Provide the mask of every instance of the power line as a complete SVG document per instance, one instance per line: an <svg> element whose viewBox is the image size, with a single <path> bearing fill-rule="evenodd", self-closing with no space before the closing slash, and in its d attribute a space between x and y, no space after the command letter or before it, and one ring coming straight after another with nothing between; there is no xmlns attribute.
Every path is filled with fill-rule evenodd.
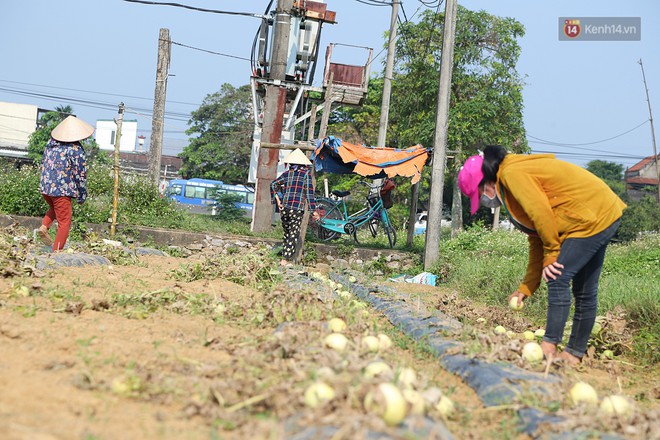
<svg viewBox="0 0 660 440"><path fill-rule="evenodd" d="M242 12L238 12L218 10L202 8L186 5L178 3L168 2L160 2L140 0L122 0L131 3L136 3L148 5L163 6L171 6L176 7L203 12L215 13L219 14L234 15L251 17L256 18L265 18L258 14Z"/></svg>
<svg viewBox="0 0 660 440"><path fill-rule="evenodd" d="M48 94L16 89L11 89L0 87L0 90L8 93L24 96L34 97L57 102L71 102L82 106L107 110L116 110L116 103L106 103L70 97L66 97ZM166 112L165 117L168 119L186 122L189 120L190 115L186 113ZM146 115L151 115L152 109L135 107L133 113L142 112Z"/></svg>
<svg viewBox="0 0 660 440"><path fill-rule="evenodd" d="M381 1L373 0L354 0L360 3L372 6L391 6L392 2Z"/></svg>
<svg viewBox="0 0 660 440"><path fill-rule="evenodd" d="M420 3L425 6L429 8L433 8L441 6L439 5L445 0L437 0L429 1L419 0Z"/></svg>
<svg viewBox="0 0 660 440"><path fill-rule="evenodd" d="M171 40L171 44L177 45L183 47L199 51L209 53L215 55L227 57L241 60L250 61L252 59L237 56L233 55L225 54L208 50L195 47L176 42L172 41Z"/></svg>
<svg viewBox="0 0 660 440"><path fill-rule="evenodd" d="M559 155L564 156L576 157L591 158L605 158L603 157L612 158L625 159L638 160L636 161L643 160L644 156L633 155L619 154L592 154L576 152L566 152L547 150L537 149L532 146L533 153L547 153Z"/></svg>
<svg viewBox="0 0 660 440"><path fill-rule="evenodd" d="M436 20L439 16L439 12L442 2L443 1L439 1L437 5L435 13L433 19L432 25L430 26L428 38L426 42L426 47L424 51L426 53L428 53L431 45L431 40L432 40L435 27L434 25Z"/></svg>
<svg viewBox="0 0 660 440"><path fill-rule="evenodd" d="M584 143L563 143L551 141L544 140L528 134L527 137L548 145L565 146L576 146L591 145L601 143L615 139L631 132L639 128L650 121L646 120L633 128L624 132L606 139Z"/></svg>
<svg viewBox="0 0 660 440"><path fill-rule="evenodd" d="M553 154L558 157L564 158L568 160L582 160L586 161L597 160L603 160L608 159L615 162L626 164L633 165L644 159L644 156L620 154L610 154L606 152L596 154L592 153L568 152L557 151L541 149L531 146L533 154L548 153Z"/></svg>
<svg viewBox="0 0 660 440"><path fill-rule="evenodd" d="M123 98L123 99L128 98L145 100L149 101L153 101L153 98L147 98L135 96L120 94L109 93L94 91L78 89L62 87L50 86L39 84L29 83L7 80L0 79L0 82L7 83L25 85L46 88L79 92L96 94L110 96L115 96ZM168 103L183 104L183 105L200 106L200 104L196 103L183 102L179 101L168 101Z"/></svg>

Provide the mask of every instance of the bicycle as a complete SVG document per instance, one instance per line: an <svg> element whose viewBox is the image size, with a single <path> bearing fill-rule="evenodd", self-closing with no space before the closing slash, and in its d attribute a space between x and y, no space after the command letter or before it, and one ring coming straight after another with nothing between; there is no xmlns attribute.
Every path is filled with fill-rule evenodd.
<svg viewBox="0 0 660 440"><path fill-rule="evenodd" d="M390 220L387 210L383 205L383 201L380 194L381 185L373 185L362 181L358 182L365 185L370 189L363 209L349 215L345 199L352 192L332 190L333 197L317 197L317 209L321 215L320 221L316 222L315 229L316 237L324 241L329 241L337 238L343 234L350 235L358 244L357 230L366 224L374 238L377 234L380 223L388 238L390 249L396 245L396 232Z"/></svg>

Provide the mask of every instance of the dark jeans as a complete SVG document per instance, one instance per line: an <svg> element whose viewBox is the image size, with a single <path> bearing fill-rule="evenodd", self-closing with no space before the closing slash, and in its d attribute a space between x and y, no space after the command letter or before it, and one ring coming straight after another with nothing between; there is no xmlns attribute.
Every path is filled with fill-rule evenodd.
<svg viewBox="0 0 660 440"><path fill-rule="evenodd" d="M544 341L557 344L562 341L564 329L571 308L571 282L575 306L572 329L565 351L580 358L584 355L596 317L598 300L598 284L607 246L619 227L620 220L618 220L603 231L593 236L584 238L568 238L562 243L557 262L564 265L562 273L557 279L548 281L548 303L547 320Z"/></svg>

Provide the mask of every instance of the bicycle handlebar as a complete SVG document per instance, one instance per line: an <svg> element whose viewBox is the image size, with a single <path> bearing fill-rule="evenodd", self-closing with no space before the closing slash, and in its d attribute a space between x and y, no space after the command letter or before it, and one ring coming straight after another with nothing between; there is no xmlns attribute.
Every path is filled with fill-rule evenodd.
<svg viewBox="0 0 660 440"><path fill-rule="evenodd" d="M362 184L368 187L370 190L376 192L374 191L380 190L383 186L383 184L371 184L365 181L364 181L361 180L356 183L361 184Z"/></svg>

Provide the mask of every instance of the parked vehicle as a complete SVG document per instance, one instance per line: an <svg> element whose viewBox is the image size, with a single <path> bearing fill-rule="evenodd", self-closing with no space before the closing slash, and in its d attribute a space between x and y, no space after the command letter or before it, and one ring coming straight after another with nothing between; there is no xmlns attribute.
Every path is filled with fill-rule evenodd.
<svg viewBox="0 0 660 440"><path fill-rule="evenodd" d="M224 183L220 185L219 193L233 194L241 197L236 203L236 207L243 209L248 216L252 216L253 204L254 204L255 192L254 188L244 185L238 185L224 184Z"/></svg>
<svg viewBox="0 0 660 440"><path fill-rule="evenodd" d="M226 184L221 181L207 179L193 178L191 179L176 179L169 182L166 193L168 198L172 199L177 203L185 206L192 212L206 214L215 214L217 207L217 195L224 193L228 193L240 196L240 200L236 202L236 206L244 210L246 214L251 216L254 200L254 189L245 185L238 185Z"/></svg>

